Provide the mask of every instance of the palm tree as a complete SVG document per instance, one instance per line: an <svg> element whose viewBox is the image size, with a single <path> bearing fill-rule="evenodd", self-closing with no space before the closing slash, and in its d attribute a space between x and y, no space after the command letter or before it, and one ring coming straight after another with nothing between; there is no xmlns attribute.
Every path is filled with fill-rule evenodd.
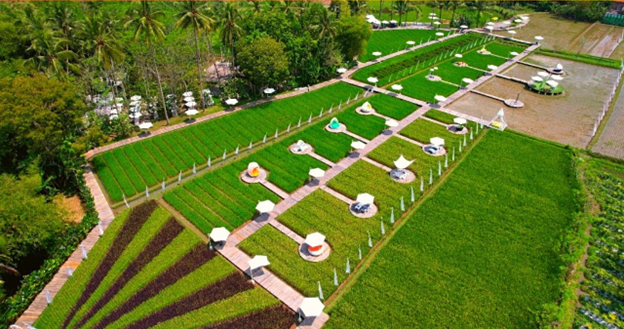
<svg viewBox="0 0 624 329"><path fill-rule="evenodd" d="M395 10L397 10L397 11L399 15L399 26L401 25L402 21L402 17L403 13L408 11L409 7L408 1L406 0L396 0L393 5Z"/></svg>
<svg viewBox="0 0 624 329"><path fill-rule="evenodd" d="M53 32L49 30L45 31L39 31L37 37L33 39L27 51L33 53L33 56L26 60L26 62L34 64L37 69L44 72L50 77L55 76L62 81L67 81L69 71L79 74L80 71L77 65L70 63L73 60L77 60L78 56L71 50L66 50L67 40L54 37Z"/></svg>
<svg viewBox="0 0 624 329"><path fill-rule="evenodd" d="M233 3L228 1L220 14L221 18L219 22L220 29L220 35L222 43L229 45L231 50L232 56L232 68L235 72L236 69L235 62L234 43L235 39L242 35L243 29L237 24L237 20L242 18L238 9Z"/></svg>
<svg viewBox="0 0 624 329"><path fill-rule="evenodd" d="M134 31L134 38L135 42L140 36L146 42L149 48L156 75L165 116L168 125L169 121L161 79L156 61L153 43L165 39L165 26L159 19L163 17L164 15L162 11L152 11L149 1L141 1L141 6L139 10L134 13L137 15L130 20L123 26L127 28L131 26Z"/></svg>
<svg viewBox="0 0 624 329"><path fill-rule="evenodd" d="M198 34L202 31L210 28L214 22L211 18L207 16L204 12L205 5L198 6L196 1L187 1L182 3L182 10L176 15L178 19L175 25L176 28L186 29L192 26L194 35L197 68L200 88L200 93L204 110L205 110L206 106L203 94L203 81L201 72L200 57L200 51L198 38Z"/></svg>
<svg viewBox="0 0 624 329"><path fill-rule="evenodd" d="M481 1L475 0L477 1L474 1L472 6L471 8L477 11L476 26L479 27L480 25L481 14L484 9L485 11L488 7L489 6L488 1Z"/></svg>
<svg viewBox="0 0 624 329"><path fill-rule="evenodd" d="M384 1L382 0L380 0L379 3L380 3L379 10L379 15L378 20L380 20L381 22L382 18L381 20L382 10L382 5Z"/></svg>
<svg viewBox="0 0 624 329"><path fill-rule="evenodd" d="M256 13L260 13L262 10L262 4L260 1L254 0L249 0L248 2L252 5L251 9L252 15Z"/></svg>
<svg viewBox="0 0 624 329"><path fill-rule="evenodd" d="M466 6L464 5L466 4L462 1L448 1L447 5L447 9L452 10L452 14L450 22L449 27L452 27L456 11L458 8Z"/></svg>
<svg viewBox="0 0 624 329"><path fill-rule="evenodd" d="M317 23L310 26L317 36L317 40L323 40L327 38L332 39L337 35L338 31L334 23L336 17L332 13L325 9L318 17Z"/></svg>

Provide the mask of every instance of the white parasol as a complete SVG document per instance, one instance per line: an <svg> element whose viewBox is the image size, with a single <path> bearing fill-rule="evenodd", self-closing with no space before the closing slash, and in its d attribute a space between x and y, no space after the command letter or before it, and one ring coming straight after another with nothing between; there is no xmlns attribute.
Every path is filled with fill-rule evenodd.
<svg viewBox="0 0 624 329"><path fill-rule="evenodd" d="M237 104L238 102L238 100L236 99L228 99L224 102L228 105L231 105L232 106Z"/></svg>
<svg viewBox="0 0 624 329"><path fill-rule="evenodd" d="M434 35L439 36L444 36L444 33L442 32L436 32L436 34ZM434 24L436 23L440 23L438 22L434 22Z"/></svg>
<svg viewBox="0 0 624 329"><path fill-rule="evenodd" d="M397 169L404 169L410 166L414 161L415 160L410 161L408 160L401 154L399 158L398 159L394 161L394 164Z"/></svg>
<svg viewBox="0 0 624 329"><path fill-rule="evenodd" d="M196 106L197 104L196 102L192 101L190 102L188 102L184 105L187 107L192 108Z"/></svg>
<svg viewBox="0 0 624 329"><path fill-rule="evenodd" d="M326 236L318 232L313 232L315 233L308 234L305 239L304 243L311 247L321 246L325 242Z"/></svg>
<svg viewBox="0 0 624 329"><path fill-rule="evenodd" d="M358 194L356 200L358 203L365 204L373 204L374 200L374 196L370 195L372 194L365 193L361 193L363 194Z"/></svg>
<svg viewBox="0 0 624 329"><path fill-rule="evenodd" d="M385 121L385 125L389 127L397 127L399 123L396 120L392 119L388 119Z"/></svg>
<svg viewBox="0 0 624 329"><path fill-rule="evenodd" d="M305 317L317 317L321 315L324 308L325 307L321 300L317 297L313 298L304 298L298 309L299 312Z"/></svg>
<svg viewBox="0 0 624 329"><path fill-rule="evenodd" d="M257 255L248 261L249 266L252 271L258 268L263 267L270 265L270 262L268 261L268 257L263 255Z"/></svg>
<svg viewBox="0 0 624 329"><path fill-rule="evenodd" d="M466 25L460 25L460 28L462 29L466 29L469 27Z"/></svg>
<svg viewBox="0 0 624 329"><path fill-rule="evenodd" d="M352 148L356 150L364 149L366 146L366 144L360 141L354 141L350 144L351 148Z"/></svg>
<svg viewBox="0 0 624 329"><path fill-rule="evenodd" d="M463 125L467 123L467 120L465 118L457 117L453 119L454 123L461 125Z"/></svg>
<svg viewBox="0 0 624 329"><path fill-rule="evenodd" d="M498 67L494 65L489 65L486 67L490 70L496 70Z"/></svg>
<svg viewBox="0 0 624 329"><path fill-rule="evenodd" d="M372 53L373 56L377 56L377 57L382 55L382 53L377 51Z"/></svg>
<svg viewBox="0 0 624 329"><path fill-rule="evenodd" d="M455 57L458 58L463 58L463 55L461 54L455 54Z"/></svg>
<svg viewBox="0 0 624 329"><path fill-rule="evenodd" d="M509 53L513 56L517 56L520 54L514 51L513 51Z"/></svg>
<svg viewBox="0 0 624 329"><path fill-rule="evenodd" d="M407 41L406 44L411 45L415 45L415 41Z"/></svg>
<svg viewBox="0 0 624 329"><path fill-rule="evenodd" d="M446 101L446 97L440 95L436 95L434 98L435 100L439 102L443 102Z"/></svg>
<svg viewBox="0 0 624 329"><path fill-rule="evenodd" d="M534 36L535 40L541 41L544 40L544 37L540 36L535 36L535 38Z"/></svg>
<svg viewBox="0 0 624 329"><path fill-rule="evenodd" d="M194 109L189 109L191 110L188 110L184 113L188 116L193 116L198 114L199 113L198 111Z"/></svg>
<svg viewBox="0 0 624 329"><path fill-rule="evenodd" d="M195 101L195 98L191 96L187 97L186 96L183 100L186 102L191 102Z"/></svg>
<svg viewBox="0 0 624 329"><path fill-rule="evenodd" d="M508 34L514 35L518 32L515 32L517 31L511 30L507 32L510 33Z"/></svg>
<svg viewBox="0 0 624 329"><path fill-rule="evenodd" d="M145 130L149 129L153 127L153 124L150 122L144 122L140 124L139 123L138 127L143 130Z"/></svg>
<svg viewBox="0 0 624 329"><path fill-rule="evenodd" d="M474 80L467 78L463 78L462 81L467 84L470 84L474 82Z"/></svg>
<svg viewBox="0 0 624 329"><path fill-rule="evenodd" d="M445 144L445 140L439 137L434 137L430 139L430 143L437 146L443 146Z"/></svg>
<svg viewBox="0 0 624 329"><path fill-rule="evenodd" d="M404 88L401 85L395 84L391 86L392 89L398 91L400 91Z"/></svg>
<svg viewBox="0 0 624 329"><path fill-rule="evenodd" d="M268 213L274 210L275 205L272 201L268 200L266 200L258 203L256 207L256 210L261 213Z"/></svg>
<svg viewBox="0 0 624 329"><path fill-rule="evenodd" d="M342 74L346 72L347 70L346 68L342 67L340 68L338 68L337 71L338 73Z"/></svg>
<svg viewBox="0 0 624 329"><path fill-rule="evenodd" d="M230 234L230 233L226 228L222 227L215 227L217 228L213 228L209 236L210 239L216 242L219 242L226 241Z"/></svg>
<svg viewBox="0 0 624 329"><path fill-rule="evenodd" d="M367 81L371 83L377 83L378 81L379 80L375 77L371 77L367 78Z"/></svg>
<svg viewBox="0 0 624 329"><path fill-rule="evenodd" d="M309 170L309 176L316 178L320 178L324 176L325 175L325 171L319 168L314 168Z"/></svg>
<svg viewBox="0 0 624 329"><path fill-rule="evenodd" d="M266 94L271 94L275 92L275 89L273 88L267 88L262 91Z"/></svg>

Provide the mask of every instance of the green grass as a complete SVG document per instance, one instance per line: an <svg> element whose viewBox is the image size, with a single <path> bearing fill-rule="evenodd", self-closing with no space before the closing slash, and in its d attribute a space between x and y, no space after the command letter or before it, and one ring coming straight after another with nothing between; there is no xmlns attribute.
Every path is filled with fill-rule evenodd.
<svg viewBox="0 0 624 329"><path fill-rule="evenodd" d="M469 67L459 67L454 65L455 60L451 60L444 62L437 65L438 69L433 74L441 77L445 81L453 83L459 85L466 85L466 83L462 81L463 78L467 78L475 80L484 75L484 72L479 71Z"/></svg>
<svg viewBox="0 0 624 329"><path fill-rule="evenodd" d="M458 87L441 81L429 81L426 77L429 73L427 70L399 82L403 87L402 94L431 103L438 103L434 98L437 95L441 95L446 97L458 91Z"/></svg>
<svg viewBox="0 0 624 329"><path fill-rule="evenodd" d="M618 69L622 68L622 61L601 57L594 56L586 54L579 54L575 52L571 52L562 50L555 50L539 48L535 52L535 54L539 54L565 59L581 62L589 64Z"/></svg>
<svg viewBox="0 0 624 329"><path fill-rule="evenodd" d="M432 119L448 124L453 124L454 122L455 116L452 115L441 111L435 110L429 110L423 115L425 116Z"/></svg>
<svg viewBox="0 0 624 329"><path fill-rule="evenodd" d="M448 131L445 126L423 119L418 119L400 131L400 134L424 144L429 144L430 139L434 137L442 137L445 141L445 145L449 150L453 147L459 148L459 142L464 140L464 135L454 134Z"/></svg>
<svg viewBox="0 0 624 329"><path fill-rule="evenodd" d="M357 58L361 62L365 62L378 57L372 55L372 53L377 51L382 53L382 57L398 51L406 49L407 46L406 41L414 41L417 45L428 40L438 38L435 34L438 31L432 30L404 29L406 30L390 30L374 31L367 44L365 54ZM446 35L449 32L443 31Z"/></svg>
<svg viewBox="0 0 624 329"><path fill-rule="evenodd" d="M393 118L397 120L401 120L420 108L417 105L407 102L401 100L393 97L389 97L383 94L377 94L366 99L370 103L377 113Z"/></svg>
<svg viewBox="0 0 624 329"><path fill-rule="evenodd" d="M419 177L423 177L426 186L428 186L430 170L433 170L434 178L437 177L438 162L444 163L444 157L434 157L427 154L423 151L421 147L397 137L393 137L368 154L368 157L389 167L394 167L394 160L397 160L401 154L408 160L415 160L408 169L415 173L417 176L417 180L413 183L419 187L420 181Z"/></svg>
<svg viewBox="0 0 624 329"><path fill-rule="evenodd" d="M153 187L159 184L162 180L174 178L181 171L189 171L194 164L203 168L209 156L217 163L224 151L231 154L237 146L246 147L250 141L255 143L261 140L266 133L270 138L277 128L280 132L286 129L288 125L296 125L301 117L304 121L310 114L317 115L322 107L326 109L362 92L359 88L342 83L338 83L315 91L294 97L268 103L220 117L166 134L160 135L129 145L124 146L97 156L92 160L96 173L101 174L100 178L112 201L117 202L122 201L122 194L129 197L144 191L146 186Z"/></svg>
<svg viewBox="0 0 624 329"><path fill-rule="evenodd" d="M560 297L563 275L561 267L563 263L557 248L560 237L571 221L573 212L577 210L573 188L575 183L570 150L507 132L490 131L437 191L416 210L353 286L331 311L327 328L449 327L466 328L520 328L537 327L535 313L546 303L554 303Z"/></svg>

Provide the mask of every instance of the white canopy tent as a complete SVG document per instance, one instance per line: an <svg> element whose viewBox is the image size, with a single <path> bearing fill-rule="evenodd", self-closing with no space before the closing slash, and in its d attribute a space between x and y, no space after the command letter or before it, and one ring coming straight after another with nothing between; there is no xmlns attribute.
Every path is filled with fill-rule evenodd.
<svg viewBox="0 0 624 329"><path fill-rule="evenodd" d="M268 257L263 255L257 255L248 261L249 266L252 271L258 268L263 267L270 265L270 262L268 261Z"/></svg>
<svg viewBox="0 0 624 329"><path fill-rule="evenodd" d="M322 302L317 296L313 298L304 298L302 302L298 308L298 311L302 317L306 318L309 317L317 317L321 315L323 310L325 306Z"/></svg>
<svg viewBox="0 0 624 329"><path fill-rule="evenodd" d="M228 99L224 102L228 105L232 106L237 104L238 102L238 100L236 99Z"/></svg>
<svg viewBox="0 0 624 329"><path fill-rule="evenodd" d="M263 213L268 213L274 210L275 205L276 204L269 200L264 200L266 201L261 201L257 204L256 209L258 212Z"/></svg>
<svg viewBox="0 0 624 329"><path fill-rule="evenodd" d="M394 164L397 169L401 169L401 170L405 169L411 165L415 160L411 160L411 161L408 160L401 154L399 158L398 159L394 161Z"/></svg>
<svg viewBox="0 0 624 329"><path fill-rule="evenodd" d="M325 175L325 171L319 168L314 168L309 170L309 176L316 178L320 178L324 176Z"/></svg>
<svg viewBox="0 0 624 329"><path fill-rule="evenodd" d="M337 71L339 74L342 74L346 72L347 70L346 68L342 67L340 68L338 68Z"/></svg>
<svg viewBox="0 0 624 329"><path fill-rule="evenodd" d="M318 232L313 232L315 233L308 234L305 239L304 243L308 245L313 247L322 245L325 242L326 236Z"/></svg>
<svg viewBox="0 0 624 329"><path fill-rule="evenodd" d="M434 137L430 139L430 143L433 145L438 146L444 146L445 144L445 140L442 138L438 137Z"/></svg>
<svg viewBox="0 0 624 329"><path fill-rule="evenodd" d="M200 112L195 109L192 109L188 110L184 113L188 116L193 116L198 114Z"/></svg>
<svg viewBox="0 0 624 329"><path fill-rule="evenodd" d="M213 228L209 236L210 239L215 242L222 242L226 241L230 234L230 233L226 228L222 227L215 227L217 228Z"/></svg>
<svg viewBox="0 0 624 329"><path fill-rule="evenodd" d="M190 91L187 91L182 94L184 97L189 97L193 95L194 94Z"/></svg>
<svg viewBox="0 0 624 329"><path fill-rule="evenodd" d="M373 204L374 200L374 196L373 196L370 194L366 193L362 193L357 195L356 201L362 204Z"/></svg>

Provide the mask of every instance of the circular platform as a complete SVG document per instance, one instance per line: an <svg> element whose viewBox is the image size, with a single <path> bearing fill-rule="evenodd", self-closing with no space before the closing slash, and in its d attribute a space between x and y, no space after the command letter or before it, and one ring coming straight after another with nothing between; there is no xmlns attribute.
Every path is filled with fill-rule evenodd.
<svg viewBox="0 0 624 329"><path fill-rule="evenodd" d="M249 184L256 183L266 180L267 174L267 173L264 169L260 168L259 167L260 174L256 177L252 177L247 174L247 170L245 170L241 173L240 177L242 181Z"/></svg>
<svg viewBox="0 0 624 329"><path fill-rule="evenodd" d="M347 129L345 125L341 123L339 124L339 128L335 129L330 128L329 124L325 126L325 129L330 132L335 133L342 133L346 131Z"/></svg>
<svg viewBox="0 0 624 329"><path fill-rule="evenodd" d="M313 152L313 149L311 145L307 144L309 147L303 151L298 151L298 148L296 143L295 143L289 146L289 148L290 152L294 154L301 155L303 155L308 154Z"/></svg>
<svg viewBox="0 0 624 329"><path fill-rule="evenodd" d="M486 50L487 51L483 51L479 50L476 52L483 55L491 55L491 52Z"/></svg>
<svg viewBox="0 0 624 329"><path fill-rule="evenodd" d="M354 204L349 205L349 211L350 211L352 215L356 216L356 217L365 219L366 218L370 218L376 215L378 211L378 207L373 203L370 207L368 212L366 213L357 213L353 210L353 206L357 203L352 203Z"/></svg>
<svg viewBox="0 0 624 329"><path fill-rule="evenodd" d="M373 115L375 114L375 110L374 109L370 111L366 112L360 107L356 108L355 112L361 115L366 115L364 116Z"/></svg>
<svg viewBox="0 0 624 329"><path fill-rule="evenodd" d="M460 126L463 128L461 130L457 130L457 127L460 125L454 124L448 124L446 127L447 131L448 131L451 133L459 135L467 134L469 130L469 129L464 126Z"/></svg>
<svg viewBox="0 0 624 329"><path fill-rule="evenodd" d="M516 99L507 99L503 102L509 107L514 108L520 108L524 107L524 103L521 101L516 101Z"/></svg>
<svg viewBox="0 0 624 329"><path fill-rule="evenodd" d="M564 92L564 88L560 85L554 88L544 83L541 83L535 82L533 83L529 83L528 86L529 89L539 94L543 94L549 96L553 96L560 95Z"/></svg>
<svg viewBox="0 0 624 329"><path fill-rule="evenodd" d="M461 61L456 61L458 62L454 62L453 64L458 67L466 67L469 65L465 62Z"/></svg>
<svg viewBox="0 0 624 329"><path fill-rule="evenodd" d="M436 157L442 156L446 154L447 152L446 150L443 146L438 148L440 149L435 153L434 154L427 152L426 148L434 146L435 145L429 144L422 146L423 153L424 151L425 153L425 154Z"/></svg>
<svg viewBox="0 0 624 329"><path fill-rule="evenodd" d="M302 243L299 247L298 251L300 256L305 260L311 262L320 262L328 258L331 252L331 247L326 243L328 242L324 242L323 245L323 250L322 254L318 256L314 256L309 253L308 250L308 246L306 243Z"/></svg>
<svg viewBox="0 0 624 329"><path fill-rule="evenodd" d="M565 73L566 72L562 70L560 71L555 71L555 69L553 68L549 68L545 71L547 71L552 74L555 75L564 75Z"/></svg>
<svg viewBox="0 0 624 329"><path fill-rule="evenodd" d="M404 179L399 179L394 176L396 175L393 175L393 172L397 170L397 168L389 173L391 178L395 181L402 184L407 184L412 182L415 180L416 176L412 171L406 169L402 170L405 172L406 176Z"/></svg>
<svg viewBox="0 0 624 329"><path fill-rule="evenodd" d="M441 81L442 79L441 77L434 75L428 75L430 74L426 75L426 79L430 81Z"/></svg>

